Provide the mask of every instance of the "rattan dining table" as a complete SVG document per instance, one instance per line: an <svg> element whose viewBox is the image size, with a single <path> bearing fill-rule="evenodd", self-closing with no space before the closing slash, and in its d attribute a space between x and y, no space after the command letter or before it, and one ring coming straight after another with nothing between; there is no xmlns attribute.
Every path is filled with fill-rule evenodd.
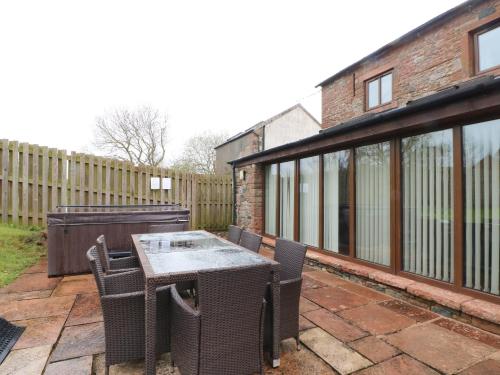
<svg viewBox="0 0 500 375"><path fill-rule="evenodd" d="M187 281L195 281L200 271L233 269L266 263L270 265L271 271L270 279L271 295L270 307L272 308L272 340L271 355L273 368L279 366L280 362L279 346L280 342L280 263L253 252L206 231L201 230L179 232L161 233L133 234L132 238L145 278L145 374L155 374L156 368L156 287Z"/></svg>

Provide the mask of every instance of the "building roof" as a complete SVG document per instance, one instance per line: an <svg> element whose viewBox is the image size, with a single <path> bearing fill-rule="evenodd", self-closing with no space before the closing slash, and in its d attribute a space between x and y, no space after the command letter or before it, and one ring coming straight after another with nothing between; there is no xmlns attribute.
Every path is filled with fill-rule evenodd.
<svg viewBox="0 0 500 375"><path fill-rule="evenodd" d="M413 113L445 105L461 99L470 97L474 95L484 94L490 90L500 90L500 76L485 76L470 80L416 100L409 101L406 106L392 109L382 112L359 116L348 121L332 127L323 130L318 134L293 142L269 149L233 160L228 164L238 164L246 162L256 158L303 145L326 138L332 137L361 128L368 128L374 125Z"/></svg>
<svg viewBox="0 0 500 375"><path fill-rule="evenodd" d="M215 147L216 149L225 145L255 131L274 121L279 118L296 109L301 109L319 125L321 124L299 103L279 113L264 121L260 121L260 122L245 130L229 138L221 144Z"/></svg>
<svg viewBox="0 0 500 375"><path fill-rule="evenodd" d="M387 44L352 64L343 69L321 82L316 87L322 87L332 82L340 76L354 70L364 62L378 57L384 53L412 40L417 38L424 32L440 24L445 22L459 14L466 11L476 5L486 0L469 0L435 17L393 41Z"/></svg>

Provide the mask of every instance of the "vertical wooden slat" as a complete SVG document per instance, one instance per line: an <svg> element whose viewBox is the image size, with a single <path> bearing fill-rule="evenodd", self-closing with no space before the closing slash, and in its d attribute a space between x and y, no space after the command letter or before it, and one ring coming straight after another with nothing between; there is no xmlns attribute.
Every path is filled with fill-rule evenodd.
<svg viewBox="0 0 500 375"><path fill-rule="evenodd" d="M75 205L77 204L76 199L76 187L77 167L76 154L75 152L71 152L70 163L70 205Z"/></svg>
<svg viewBox="0 0 500 375"><path fill-rule="evenodd" d="M113 204L118 206L119 202L119 193L120 189L119 184L119 162L118 160L114 160L113 167L114 167L113 172Z"/></svg>
<svg viewBox="0 0 500 375"><path fill-rule="evenodd" d="M9 184L9 144L8 140L4 139L2 141L2 191L1 202L2 218L2 222L7 223L8 221L8 214L9 214L8 210L9 204L8 200Z"/></svg>
<svg viewBox="0 0 500 375"><path fill-rule="evenodd" d="M105 165L105 205L110 205L111 203L111 193L112 189L111 182L111 160L107 159L106 158Z"/></svg>
<svg viewBox="0 0 500 375"><path fill-rule="evenodd" d="M42 220L44 227L47 222L47 217L49 198L48 186L49 164L49 151L47 147L43 147L42 150Z"/></svg>
<svg viewBox="0 0 500 375"><path fill-rule="evenodd" d="M127 186L127 175L129 170L128 165L126 161L121 162L121 173L122 171L121 180L121 192L122 196L121 202L122 206L127 204L127 195L128 191Z"/></svg>
<svg viewBox="0 0 500 375"><path fill-rule="evenodd" d="M18 211L19 203L19 155L18 142L14 141L15 142L11 142L12 146L12 196L12 210L11 208L12 216L12 222L17 225L19 221Z"/></svg>
<svg viewBox="0 0 500 375"><path fill-rule="evenodd" d="M130 164L129 165L129 174L130 172L129 181L129 191L130 195L129 204L133 205L135 202L136 192L135 183L136 169L137 169L134 165Z"/></svg>
<svg viewBox="0 0 500 375"><path fill-rule="evenodd" d="M51 204L50 206L53 211L57 207L58 203L59 176L59 157L57 149L50 149L51 163Z"/></svg>
<svg viewBox="0 0 500 375"><path fill-rule="evenodd" d="M89 155L88 158L88 204L93 206L94 202L94 189L95 185L94 174L94 167L95 169L94 159L92 155Z"/></svg>
<svg viewBox="0 0 500 375"><path fill-rule="evenodd" d="M150 168L151 167L147 166L145 168L144 184L145 192L145 200L148 205L151 203L151 196L150 192L151 192L150 186L151 180L150 182L151 177L150 172Z"/></svg>
<svg viewBox="0 0 500 375"><path fill-rule="evenodd" d="M96 177L97 189L96 204L98 205L102 205L103 185L103 166L102 161L103 161L101 157L97 157L97 161L96 159L97 165L97 172Z"/></svg>
<svg viewBox="0 0 500 375"><path fill-rule="evenodd" d="M24 143L22 152L23 160L22 173L23 171L22 182L22 221L23 225L29 225L29 158L30 154L29 149L29 143Z"/></svg>
<svg viewBox="0 0 500 375"><path fill-rule="evenodd" d="M79 162L79 205L85 205L86 203L86 198L85 200L86 194L86 158L84 154L78 154Z"/></svg>
<svg viewBox="0 0 500 375"><path fill-rule="evenodd" d="M138 166L137 169L137 204L142 205L143 203L143 170L144 170L143 166Z"/></svg>
<svg viewBox="0 0 500 375"><path fill-rule="evenodd" d="M68 175L68 163L66 150L61 150L60 152L62 169L61 170L61 205L67 205L68 203L67 193L68 193L67 189Z"/></svg>
<svg viewBox="0 0 500 375"><path fill-rule="evenodd" d="M31 213L33 225L37 226L40 224L39 221L39 187L39 149L38 145L33 145L32 150L32 213Z"/></svg>
<svg viewBox="0 0 500 375"><path fill-rule="evenodd" d="M199 200L197 188L198 188L198 183L197 179L198 179L197 175L193 175L192 184L192 227L193 229L197 229L199 228L198 223L198 202Z"/></svg>

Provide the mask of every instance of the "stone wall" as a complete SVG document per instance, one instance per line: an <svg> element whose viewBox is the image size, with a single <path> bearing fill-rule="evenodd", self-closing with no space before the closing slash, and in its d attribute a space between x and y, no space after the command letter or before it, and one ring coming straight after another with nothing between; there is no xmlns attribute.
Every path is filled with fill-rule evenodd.
<svg viewBox="0 0 500 375"><path fill-rule="evenodd" d="M500 18L500 0L478 2L474 7L466 7L462 13L443 23L434 25L412 39L377 56L372 57L351 70L338 77L332 82L323 86L322 97L322 127L325 128L336 125L369 112L375 112L403 106L409 101L434 93L442 89L475 77L473 58L472 36L477 29ZM369 111L365 111L365 84L367 80L392 69L393 71L393 102ZM500 69L497 69L483 74L500 74Z"/></svg>
<svg viewBox="0 0 500 375"><path fill-rule="evenodd" d="M254 164L237 169L236 182L236 217L237 225L254 232L261 233L263 228L263 219L264 175L262 165ZM245 174L244 179L241 178L240 171L244 171Z"/></svg>

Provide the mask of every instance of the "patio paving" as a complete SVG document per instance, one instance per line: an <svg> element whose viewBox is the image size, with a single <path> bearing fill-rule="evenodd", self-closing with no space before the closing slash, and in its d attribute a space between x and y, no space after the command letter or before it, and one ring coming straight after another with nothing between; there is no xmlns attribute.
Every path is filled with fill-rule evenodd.
<svg viewBox="0 0 500 375"><path fill-rule="evenodd" d="M500 336L440 315L343 279L327 272L305 266L300 307L300 322L302 349L298 352L292 339L282 342L281 368L272 369L266 364L266 374L354 374L358 375L397 374L482 374L500 374ZM93 277L86 275L47 279L46 260L31 268L9 286L0 290L0 315L17 324L27 327L19 341L0 367L0 374L60 374L83 375L104 373L104 332L99 299ZM110 367L112 375L143 374L143 361L135 361ZM179 374L178 370L170 366L169 354L165 354L157 362L157 374Z"/></svg>

